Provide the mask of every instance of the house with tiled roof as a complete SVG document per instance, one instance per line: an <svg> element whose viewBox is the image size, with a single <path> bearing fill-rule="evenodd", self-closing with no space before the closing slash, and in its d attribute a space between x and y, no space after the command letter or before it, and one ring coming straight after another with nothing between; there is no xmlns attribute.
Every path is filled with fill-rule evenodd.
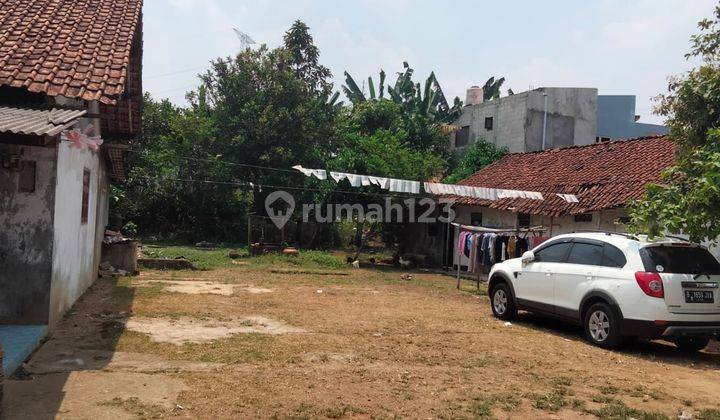
<svg viewBox="0 0 720 420"><path fill-rule="evenodd" d="M509 154L458 183L466 186L538 192L542 194L543 200L524 198L502 198L495 200L455 196L449 197L454 203L455 221L461 224L497 228L514 228L543 227L545 237L586 229L625 232L628 214L627 207L629 201L642 198L646 183L660 181L662 171L675 162L676 145L665 136L651 136L534 152ZM457 265L457 255L450 261L450 250L457 240L458 230L452 228L432 239L425 231L417 233L414 243L418 244L413 252L427 254L438 264L449 266ZM466 265L462 255L460 263Z"/></svg>
<svg viewBox="0 0 720 420"><path fill-rule="evenodd" d="M109 181L124 176L122 149L126 143L140 135L142 94L141 74L142 48L142 0L0 0L0 226L0 322L0 340L4 328L23 325L52 328L89 285L97 278L101 244L108 218Z"/></svg>

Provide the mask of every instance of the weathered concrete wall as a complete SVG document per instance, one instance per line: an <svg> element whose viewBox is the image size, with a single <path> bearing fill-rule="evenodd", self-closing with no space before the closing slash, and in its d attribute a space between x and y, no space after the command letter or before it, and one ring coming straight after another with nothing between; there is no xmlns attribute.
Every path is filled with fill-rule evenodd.
<svg viewBox="0 0 720 420"><path fill-rule="evenodd" d="M528 92L514 95L463 108L463 112L455 124L459 127L470 126L469 142L467 146L456 148L457 153L464 154L470 145L478 138L484 138L487 142L508 148L510 152L522 152L525 148L525 126L527 106ZM485 130L485 120L488 116L493 118L493 130ZM453 137L453 148L455 143Z"/></svg>
<svg viewBox="0 0 720 420"><path fill-rule="evenodd" d="M597 129L597 89L591 88L543 88L528 92L528 107L526 125L525 151L536 151L542 149L542 131L545 105L543 93L547 93L547 112L546 149L551 148L566 147L574 145L585 145L594 143Z"/></svg>
<svg viewBox="0 0 720 420"><path fill-rule="evenodd" d="M101 241L107 219L107 177L101 157L97 153L72 147L68 142L61 142L58 147L57 171L59 175L57 185L57 197L54 215L54 246L52 256L52 279L51 283L49 324L51 328L60 320L63 315L92 283L97 277ZM87 223L81 223L83 186L83 173L86 168L90 171L89 202Z"/></svg>
<svg viewBox="0 0 720 420"><path fill-rule="evenodd" d="M597 125L597 88L542 88L500 98L477 105L465 107L460 117L455 123L458 127L470 126L470 139L468 146L456 148L456 152L462 156L475 139L481 137L491 143L507 148L511 153L536 151L541 149L542 141L543 121L545 113L543 92L548 95L546 140L546 149L576 145L592 144L595 140ZM485 129L485 120L488 116L493 118L492 130ZM455 147L454 135L451 143Z"/></svg>
<svg viewBox="0 0 720 420"><path fill-rule="evenodd" d="M55 204L56 164L56 152L55 148L23 146L0 144L0 155L4 156L22 151L22 160L36 162L36 183L34 192L18 192L19 172L0 166L0 323L27 324L46 324L48 319L48 309L53 247L53 212Z"/></svg>

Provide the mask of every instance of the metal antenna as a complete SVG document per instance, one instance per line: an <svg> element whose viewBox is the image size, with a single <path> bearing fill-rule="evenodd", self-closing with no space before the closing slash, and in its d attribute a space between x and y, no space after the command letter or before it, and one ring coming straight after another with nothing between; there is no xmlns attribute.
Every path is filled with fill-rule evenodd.
<svg viewBox="0 0 720 420"><path fill-rule="evenodd" d="M233 28L233 30L240 41L243 48L247 48L251 45L253 45L257 43L248 35L242 32L235 28Z"/></svg>

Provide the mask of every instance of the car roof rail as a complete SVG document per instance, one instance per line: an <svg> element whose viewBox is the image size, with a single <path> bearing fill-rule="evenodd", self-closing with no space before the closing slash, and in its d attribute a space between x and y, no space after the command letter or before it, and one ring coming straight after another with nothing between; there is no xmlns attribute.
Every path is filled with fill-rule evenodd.
<svg viewBox="0 0 720 420"><path fill-rule="evenodd" d="M617 235L625 237L634 240L639 240L639 238L635 235L627 233L618 232L603 230L583 229L579 229L581 230L576 230L572 233L602 233L608 235Z"/></svg>
<svg viewBox="0 0 720 420"><path fill-rule="evenodd" d="M684 242L693 242L689 239L685 238L675 235L663 235L663 237L675 239L680 240Z"/></svg>

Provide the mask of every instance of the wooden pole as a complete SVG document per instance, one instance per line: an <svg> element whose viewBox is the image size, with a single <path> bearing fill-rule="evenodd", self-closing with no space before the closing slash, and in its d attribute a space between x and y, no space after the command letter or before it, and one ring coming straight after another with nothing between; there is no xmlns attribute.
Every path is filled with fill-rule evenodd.
<svg viewBox="0 0 720 420"><path fill-rule="evenodd" d="M457 289L460 289L460 254L458 251L457 256ZM458 249L457 244L454 244L452 256L456 253ZM460 234L462 231L462 227L459 227L458 237L458 241L460 238Z"/></svg>

